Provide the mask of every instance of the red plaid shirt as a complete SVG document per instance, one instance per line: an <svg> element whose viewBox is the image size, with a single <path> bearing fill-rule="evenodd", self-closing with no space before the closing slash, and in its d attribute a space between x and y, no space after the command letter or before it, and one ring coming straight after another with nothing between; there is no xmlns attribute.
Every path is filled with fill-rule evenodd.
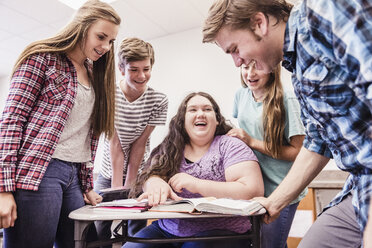
<svg viewBox="0 0 372 248"><path fill-rule="evenodd" d="M16 191L16 189L37 190L53 154L67 120L73 107L77 89L77 81L76 70L67 56L48 53L31 56L21 64L12 77L9 93L0 123L0 192ZM82 189L85 193L93 187L93 163L98 141L91 131L91 141L92 161L81 165L79 175Z"/></svg>

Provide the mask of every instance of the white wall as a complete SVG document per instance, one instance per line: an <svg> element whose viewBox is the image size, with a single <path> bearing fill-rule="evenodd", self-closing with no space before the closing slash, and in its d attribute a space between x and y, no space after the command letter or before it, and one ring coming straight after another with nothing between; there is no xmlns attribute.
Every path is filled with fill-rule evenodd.
<svg viewBox="0 0 372 248"><path fill-rule="evenodd" d="M2 113L5 103L5 102L9 87L9 78L5 76L4 77L0 77L0 113Z"/></svg>
<svg viewBox="0 0 372 248"><path fill-rule="evenodd" d="M152 78L148 85L168 95L169 102L168 121L174 116L179 105L185 96L189 93L195 91L205 91L212 95L220 106L222 113L227 119L231 119L234 93L240 87L239 70L233 66L232 59L224 54L216 45L201 43L201 30L197 29L193 29L188 31L150 41L154 47L155 53L155 63L153 69ZM167 128L156 128L153 134L153 145L160 142L167 131Z"/></svg>
<svg viewBox="0 0 372 248"><path fill-rule="evenodd" d="M202 38L201 29L193 29L188 31L152 40L146 40L153 45L155 53L155 62L152 72L152 76L148 84L151 87L166 94L169 101L168 117L166 126L160 126L156 127L151 136L150 144L152 148L161 142L168 130L168 124L170 120L175 114L180 103L187 94L194 91L204 91L212 95L219 105L223 114L227 119L231 119L234 93L240 86L239 69L235 67L231 58L222 52L216 45L210 44L202 44ZM94 169L98 169L102 154L100 145Z"/></svg>
<svg viewBox="0 0 372 248"><path fill-rule="evenodd" d="M231 56L224 54L222 50L213 44L203 44L201 30L199 29L193 29L188 31L148 41L153 45L155 52L155 62L149 86L166 94L169 100L169 107L167 124L176 111L183 98L189 93L195 91L203 91L207 92L213 96L219 105L224 116L236 125L236 121L232 119L232 114L233 100L236 90L240 88L240 82L239 69L234 66ZM151 146L152 148L162 141L168 129L167 125L163 127L157 127L154 131L151 138ZM9 82L9 78L0 78L0 110L2 110L6 98ZM290 79L290 75L287 71L283 70L282 77L285 87L291 87ZM95 166L96 171L99 168L102 157L102 149L100 145L97 155Z"/></svg>

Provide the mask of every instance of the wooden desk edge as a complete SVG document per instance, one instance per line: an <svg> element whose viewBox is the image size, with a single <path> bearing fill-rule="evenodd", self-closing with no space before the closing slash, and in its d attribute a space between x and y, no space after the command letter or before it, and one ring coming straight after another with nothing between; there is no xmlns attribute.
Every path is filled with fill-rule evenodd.
<svg viewBox="0 0 372 248"><path fill-rule="evenodd" d="M152 219L166 219L178 218L182 219L189 218L203 218L226 217L237 217L241 215L223 214L211 213L193 214L173 212L156 212L148 211L137 213L130 212L110 211L95 210L92 206L85 206L81 208L73 211L69 214L69 218L74 220L85 221L108 220L129 220Z"/></svg>

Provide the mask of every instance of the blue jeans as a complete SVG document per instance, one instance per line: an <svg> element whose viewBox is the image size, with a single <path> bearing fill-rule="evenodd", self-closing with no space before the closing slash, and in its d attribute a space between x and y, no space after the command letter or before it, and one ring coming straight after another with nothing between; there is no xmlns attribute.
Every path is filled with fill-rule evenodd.
<svg viewBox="0 0 372 248"><path fill-rule="evenodd" d="M97 232L97 233L99 240L103 240L111 238L111 229L112 221L95 221L95 225ZM128 235L130 236L134 236L136 232L137 232L146 226L147 221L145 220L129 220L128 223ZM103 189L110 188L111 186L111 179L108 179L104 178L100 173L94 183L94 190L99 193ZM105 246L105 248L109 248L113 246L111 245L107 245L109 246Z"/></svg>
<svg viewBox="0 0 372 248"><path fill-rule="evenodd" d="M289 205L280 212L280 216L273 223L267 224L262 223L261 228L261 248L287 248L287 240L288 236L294 217L297 208L299 203Z"/></svg>
<svg viewBox="0 0 372 248"><path fill-rule="evenodd" d="M218 248L227 248L225 247L234 248L247 248L251 247L251 241L244 239L239 239L233 240L204 241L199 241L179 243L162 244L146 243L140 243L128 242L123 245L122 248L175 248L211 248L209 247ZM135 237L146 238L173 238L178 237L167 232L160 228L158 221L154 221L152 224L143 229L136 234ZM226 230L219 230L215 229L217 230L212 230L203 232L195 235L195 237L224 235L237 234L233 232Z"/></svg>
<svg viewBox="0 0 372 248"><path fill-rule="evenodd" d="M68 218L70 212L85 205L78 177L79 164L67 162L55 159L52 159L48 166L37 191L25 190L16 190L14 195L17 206L17 219L14 227L8 228L4 230L4 248L47 248L55 246L57 248L74 248L74 221Z"/></svg>

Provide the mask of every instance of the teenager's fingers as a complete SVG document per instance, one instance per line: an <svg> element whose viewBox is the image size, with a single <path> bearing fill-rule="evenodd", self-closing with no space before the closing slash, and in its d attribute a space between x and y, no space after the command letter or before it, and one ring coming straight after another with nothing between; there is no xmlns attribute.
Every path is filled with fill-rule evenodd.
<svg viewBox="0 0 372 248"><path fill-rule="evenodd" d="M13 227L17 218L17 209L15 206L12 210L11 217L11 221L10 226Z"/></svg>
<svg viewBox="0 0 372 248"><path fill-rule="evenodd" d="M168 181L168 183L172 188L174 184L174 177L176 176L172 176Z"/></svg>
<svg viewBox="0 0 372 248"><path fill-rule="evenodd" d="M88 198L89 200L91 205L93 206L97 205L97 201L94 197L90 197Z"/></svg>
<svg viewBox="0 0 372 248"><path fill-rule="evenodd" d="M158 205L154 200L154 196L153 192L148 192L148 195L147 196L149 205L154 206L154 205Z"/></svg>
<svg viewBox="0 0 372 248"><path fill-rule="evenodd" d="M178 196L175 192L171 191L171 196L170 194L171 199L176 200L181 200L182 198Z"/></svg>
<svg viewBox="0 0 372 248"><path fill-rule="evenodd" d="M137 201L141 201L142 200L148 198L148 193L146 192L142 193L137 199Z"/></svg>
<svg viewBox="0 0 372 248"><path fill-rule="evenodd" d="M181 185L177 184L176 184L174 188L175 191L179 193L181 193L183 188Z"/></svg>
<svg viewBox="0 0 372 248"><path fill-rule="evenodd" d="M99 203L101 203L103 199L103 197L102 196L97 194L96 202Z"/></svg>
<svg viewBox="0 0 372 248"><path fill-rule="evenodd" d="M267 224L271 223L269 221L270 216L268 214L264 214L262 220L263 218L263 222L266 224Z"/></svg>
<svg viewBox="0 0 372 248"><path fill-rule="evenodd" d="M2 228L7 228L11 226L11 215L5 215L7 216L2 216L0 220L1 220L1 224ZM14 226L14 223L13 224Z"/></svg>
<svg viewBox="0 0 372 248"><path fill-rule="evenodd" d="M153 194L154 199L154 203L158 205L161 201L161 194L160 190L156 190Z"/></svg>
<svg viewBox="0 0 372 248"><path fill-rule="evenodd" d="M160 199L160 203L163 203L167 200L168 196L168 195L167 191L163 190L164 191L161 191Z"/></svg>
<svg viewBox="0 0 372 248"><path fill-rule="evenodd" d="M85 203L87 204L91 204L90 203L89 199L88 199L86 194L83 194L83 198Z"/></svg>

